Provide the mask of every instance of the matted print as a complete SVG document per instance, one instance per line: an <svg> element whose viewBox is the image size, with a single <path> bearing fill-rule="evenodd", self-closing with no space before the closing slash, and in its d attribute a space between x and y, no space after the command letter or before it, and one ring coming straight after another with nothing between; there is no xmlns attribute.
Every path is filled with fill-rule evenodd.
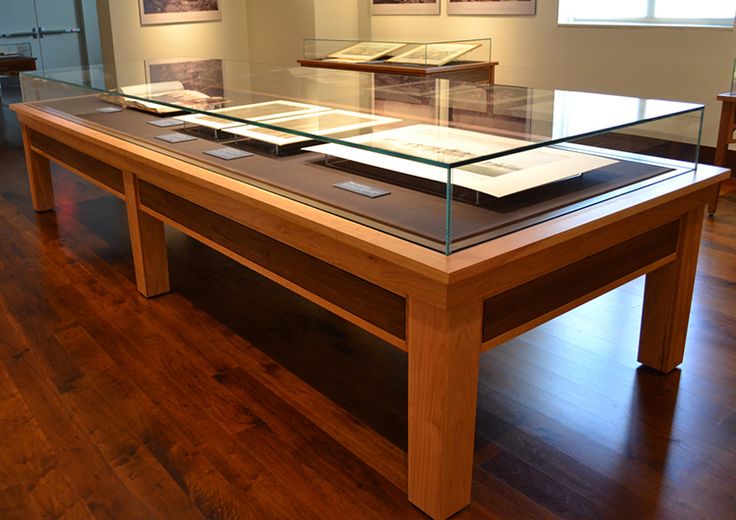
<svg viewBox="0 0 736 520"><path fill-rule="evenodd" d="M266 123L276 128L271 128L252 126L241 126L228 128L223 131L280 146L311 140L315 136L326 136L349 131L398 122L398 119L342 110L329 110L316 113L277 119L270 119ZM308 135L301 135L297 132Z"/></svg>
<svg viewBox="0 0 736 520"><path fill-rule="evenodd" d="M224 93L223 59L174 58L161 60L149 60L145 61L146 69L146 79L148 83L157 83L173 81L179 81L188 90L198 91L213 97L222 97Z"/></svg>
<svg viewBox="0 0 736 520"><path fill-rule="evenodd" d="M439 0L372 0L372 8L371 13L374 15L440 15L440 4Z"/></svg>
<svg viewBox="0 0 736 520"><path fill-rule="evenodd" d="M326 57L342 60L355 61L372 61L392 52L405 46L405 43L385 42L361 42L353 44L346 48L341 49L330 54Z"/></svg>
<svg viewBox="0 0 736 520"><path fill-rule="evenodd" d="M180 23L210 21L217 21L222 19L219 3L219 0L139 0L141 25Z"/></svg>
<svg viewBox="0 0 736 520"><path fill-rule="evenodd" d="M536 0L448 0L448 14L473 15L534 15L536 11Z"/></svg>
<svg viewBox="0 0 736 520"><path fill-rule="evenodd" d="M371 148L401 154L403 158L335 143L331 143L310 147L305 150L325 154L443 183L448 181L447 168L418 162L409 158L419 158L449 164L512 150L528 145L526 141L442 126L419 124L354 137L345 140ZM467 165L452 169L452 184L497 197L501 197L553 182L577 176L591 170L615 163L612 159L577 152L559 147L541 147Z"/></svg>
<svg viewBox="0 0 736 520"><path fill-rule="evenodd" d="M480 46L480 43L431 43L433 44L420 45L413 48L408 51L393 57L386 60L388 62L393 62L424 65L441 66L463 55Z"/></svg>

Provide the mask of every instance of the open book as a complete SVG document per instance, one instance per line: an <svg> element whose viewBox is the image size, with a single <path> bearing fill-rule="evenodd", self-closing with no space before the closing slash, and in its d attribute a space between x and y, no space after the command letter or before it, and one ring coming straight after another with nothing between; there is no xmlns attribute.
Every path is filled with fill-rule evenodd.
<svg viewBox="0 0 736 520"><path fill-rule="evenodd" d="M120 95L105 93L100 95L100 99L126 107L134 108L158 114L168 114L182 112L187 108L205 110L221 108L225 102L225 98L210 96L198 91L185 89L183 84L178 81L165 82L134 85L119 88Z"/></svg>

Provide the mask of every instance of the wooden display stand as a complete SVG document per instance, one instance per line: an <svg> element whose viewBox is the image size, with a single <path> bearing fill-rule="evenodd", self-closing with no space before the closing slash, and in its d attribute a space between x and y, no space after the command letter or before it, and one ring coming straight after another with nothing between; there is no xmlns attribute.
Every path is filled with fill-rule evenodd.
<svg viewBox="0 0 736 520"><path fill-rule="evenodd" d="M335 62L316 59L302 59L297 62L302 66L341 70L410 76L429 77L465 81L478 81L493 84L495 80L495 68L499 62L454 62L440 66L418 66L395 64L386 62L378 63L353 63Z"/></svg>
<svg viewBox="0 0 736 520"><path fill-rule="evenodd" d="M48 211L54 206L49 160L53 160L126 202L138 290L147 297L169 291L169 283L164 223L169 224L381 338L408 353L408 451L407 490L410 501L434 518L445 519L470 503L479 361L481 353L639 276L647 275L638 361L661 372L671 372L683 359L704 208L729 170L701 165L695 173L671 177L634 191L447 256L340 217L219 174L27 104L13 105L22 126L33 204L36 211ZM357 454L366 453L365 447L350 446Z"/></svg>
<svg viewBox="0 0 736 520"><path fill-rule="evenodd" d="M725 166L728 149L728 145L736 142L736 138L733 137L736 130L736 94L724 93L717 96L717 99L722 103L719 127L714 163L719 166Z"/></svg>
<svg viewBox="0 0 736 520"><path fill-rule="evenodd" d="M12 56L10 57L0 57L0 75L16 75L20 72L36 70L36 57L18 56Z"/></svg>

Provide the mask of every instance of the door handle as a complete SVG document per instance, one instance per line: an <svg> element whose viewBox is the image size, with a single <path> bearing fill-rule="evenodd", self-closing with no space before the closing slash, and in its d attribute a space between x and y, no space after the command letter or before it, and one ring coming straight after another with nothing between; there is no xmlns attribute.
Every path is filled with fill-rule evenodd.
<svg viewBox="0 0 736 520"><path fill-rule="evenodd" d="M37 36L36 28L34 28L29 32L22 32L8 33L4 33L0 34L0 38L12 38L32 36L34 38L38 37Z"/></svg>
<svg viewBox="0 0 736 520"><path fill-rule="evenodd" d="M41 39L46 35L71 34L81 33L81 28L77 27L66 28L56 29L45 29L42 27L38 27L38 34Z"/></svg>

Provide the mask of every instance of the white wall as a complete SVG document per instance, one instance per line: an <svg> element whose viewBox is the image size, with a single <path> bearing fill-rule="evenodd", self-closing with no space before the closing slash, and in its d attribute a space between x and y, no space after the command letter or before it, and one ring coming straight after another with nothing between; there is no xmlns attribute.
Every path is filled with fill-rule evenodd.
<svg viewBox="0 0 736 520"><path fill-rule="evenodd" d="M541 87L603 92L634 96L689 101L707 104L703 144L715 146L720 105L714 97L729 88L732 61L736 56L736 34L732 30L669 28L607 28L557 27L557 0L538 0L536 17L446 16L446 0L440 16L371 16L371 38L376 39L453 39L483 37L493 37L493 59L500 62L496 77L498 82Z"/></svg>
<svg viewBox="0 0 736 520"><path fill-rule="evenodd" d="M211 57L234 61L245 61L249 59L247 32L246 0L220 0L223 21L141 26L138 0L109 0L109 9L116 68L121 83L145 82L145 72L142 64L143 60L183 57L204 58Z"/></svg>

